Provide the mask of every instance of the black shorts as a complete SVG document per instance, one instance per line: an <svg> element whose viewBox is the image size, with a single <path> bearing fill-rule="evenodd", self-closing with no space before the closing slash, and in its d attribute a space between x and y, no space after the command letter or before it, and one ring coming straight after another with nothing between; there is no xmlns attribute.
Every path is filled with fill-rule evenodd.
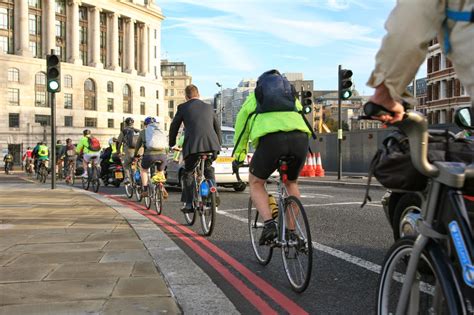
<svg viewBox="0 0 474 315"><path fill-rule="evenodd" d="M159 169L156 171L163 171L166 165L166 154L144 154L142 158L141 164L142 168L147 169L151 167L155 162L161 161L162 163L161 162Z"/></svg>
<svg viewBox="0 0 474 315"><path fill-rule="evenodd" d="M290 156L294 157L288 164L288 169L287 174L289 180L296 180L298 177L301 170L305 163L309 145L308 135L306 133L299 131L293 131L289 132L280 132L268 134L260 138L259 141L258 146L252 158L249 170L251 174L261 179L267 179L279 167L278 163L281 156Z"/></svg>

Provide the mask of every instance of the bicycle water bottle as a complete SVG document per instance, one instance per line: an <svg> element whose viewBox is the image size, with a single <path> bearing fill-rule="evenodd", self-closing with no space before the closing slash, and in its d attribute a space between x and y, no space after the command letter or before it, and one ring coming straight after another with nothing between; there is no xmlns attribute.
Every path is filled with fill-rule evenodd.
<svg viewBox="0 0 474 315"><path fill-rule="evenodd" d="M268 201L270 208L273 220L274 218L275 220L278 216L278 208L276 200L274 196L270 194L268 196Z"/></svg>
<svg viewBox="0 0 474 315"><path fill-rule="evenodd" d="M200 187L200 192L202 197L207 197L209 193L209 185L207 181L206 181L202 182L202 183Z"/></svg>

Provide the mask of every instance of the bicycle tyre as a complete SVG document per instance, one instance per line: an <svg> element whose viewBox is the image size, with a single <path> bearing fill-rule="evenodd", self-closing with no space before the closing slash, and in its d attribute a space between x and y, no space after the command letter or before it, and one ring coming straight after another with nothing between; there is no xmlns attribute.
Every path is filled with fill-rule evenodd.
<svg viewBox="0 0 474 315"><path fill-rule="evenodd" d="M163 193L161 185L163 184L157 184L155 187L155 200L154 198L155 207L157 215L161 215L163 208Z"/></svg>
<svg viewBox="0 0 474 315"><path fill-rule="evenodd" d="M198 206L196 202L193 202L193 207L194 211L190 213L183 213L184 215L185 220L188 225L191 226L195 223L196 217L197 206ZM183 192L185 188L184 186L184 182L185 181L181 180L181 188ZM194 200L197 200L197 195L196 197L197 192L195 188L194 193Z"/></svg>
<svg viewBox="0 0 474 315"><path fill-rule="evenodd" d="M129 200L130 199L133 197L134 193L134 189L132 183L129 183L124 185L125 190L125 194Z"/></svg>
<svg viewBox="0 0 474 315"><path fill-rule="evenodd" d="M41 170L41 183L45 183L47 178L47 170L45 166L43 166Z"/></svg>
<svg viewBox="0 0 474 315"><path fill-rule="evenodd" d="M209 197L210 197L209 207L207 204L203 203L202 207L201 217L201 221L202 231L204 236L210 236L212 233L215 225L216 217L216 192L211 192Z"/></svg>
<svg viewBox="0 0 474 315"><path fill-rule="evenodd" d="M81 177L82 181L82 185L83 189L88 190L90 185L90 175L88 170L87 173L88 171L88 176L87 178Z"/></svg>
<svg viewBox="0 0 474 315"><path fill-rule="evenodd" d="M438 245L433 242L428 242L425 248L420 255L420 261L418 262L416 279L419 283L418 290L410 292L412 302L414 297L418 297L418 305L410 307L418 309L419 313L424 314L430 312L434 314L461 314L462 310L461 301L458 301L455 288L457 284L454 278L451 274L450 268L444 258ZM401 290L403 278L403 270L405 270L412 250L415 242L414 238L402 238L392 245L385 258L379 280L376 298L376 306L377 314L384 314L395 313L399 295ZM401 270L396 270L398 262L400 264ZM434 297L430 300L431 293L434 289ZM433 307L437 308L441 307L441 311L437 312ZM421 298L426 299L426 303L421 303ZM412 290L418 287L414 284Z"/></svg>
<svg viewBox="0 0 474 315"><path fill-rule="evenodd" d="M259 245L259 240L264 226L264 222L257 210L253 205L251 197L249 198L248 207L248 224L250 239L254 253L256 257L259 264L263 265L267 265L270 261L272 257L273 251L273 247L266 245Z"/></svg>
<svg viewBox="0 0 474 315"><path fill-rule="evenodd" d="M289 282L294 291L300 293L306 290L307 287L311 278L312 269L313 251L311 234L309 224L305 210L300 200L294 196L285 197L285 218L288 223L292 217L296 224L296 227L293 234L296 239L290 239L290 235L284 235L288 238L287 243L283 246L281 250L284 268ZM297 214L294 207L288 207L293 203L299 209ZM292 264L293 260L295 262L293 267ZM287 227L285 221L285 229Z"/></svg>
<svg viewBox="0 0 474 315"><path fill-rule="evenodd" d="M93 192L97 193L99 190L100 185L100 181L98 175L98 170L96 166L93 166L91 172L92 179L91 180L92 188Z"/></svg>
<svg viewBox="0 0 474 315"><path fill-rule="evenodd" d="M146 208L149 209L151 208L152 200L153 199L155 198L154 193L154 189L153 189L151 184L149 184L148 187L148 196L143 198L145 205Z"/></svg>

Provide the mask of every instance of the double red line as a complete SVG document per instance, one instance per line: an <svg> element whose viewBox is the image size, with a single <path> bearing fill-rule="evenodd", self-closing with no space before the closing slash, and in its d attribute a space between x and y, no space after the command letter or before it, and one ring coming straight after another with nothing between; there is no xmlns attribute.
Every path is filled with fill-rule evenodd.
<svg viewBox="0 0 474 315"><path fill-rule="evenodd" d="M121 197L106 195L106 196L126 205L156 223L156 224L181 240L207 263L218 273L250 303L262 314L277 314L277 311L258 295L217 259L208 253L211 252L231 266L259 290L290 314L308 314L306 311L282 293L273 287L267 282L255 274L242 264L202 236L192 230L168 217L163 215L157 216L155 212L147 209L143 206L134 202L126 200ZM205 247L209 251L204 250Z"/></svg>

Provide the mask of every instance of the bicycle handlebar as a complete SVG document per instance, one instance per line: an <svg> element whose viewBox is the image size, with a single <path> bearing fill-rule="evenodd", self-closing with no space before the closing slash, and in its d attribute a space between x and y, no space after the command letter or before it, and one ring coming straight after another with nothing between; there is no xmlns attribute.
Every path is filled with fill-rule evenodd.
<svg viewBox="0 0 474 315"><path fill-rule="evenodd" d="M236 175L237 180L240 182L242 182L241 177L240 179L239 169L242 167L249 167L249 164L243 164L239 165L236 169L233 169L233 171Z"/></svg>

